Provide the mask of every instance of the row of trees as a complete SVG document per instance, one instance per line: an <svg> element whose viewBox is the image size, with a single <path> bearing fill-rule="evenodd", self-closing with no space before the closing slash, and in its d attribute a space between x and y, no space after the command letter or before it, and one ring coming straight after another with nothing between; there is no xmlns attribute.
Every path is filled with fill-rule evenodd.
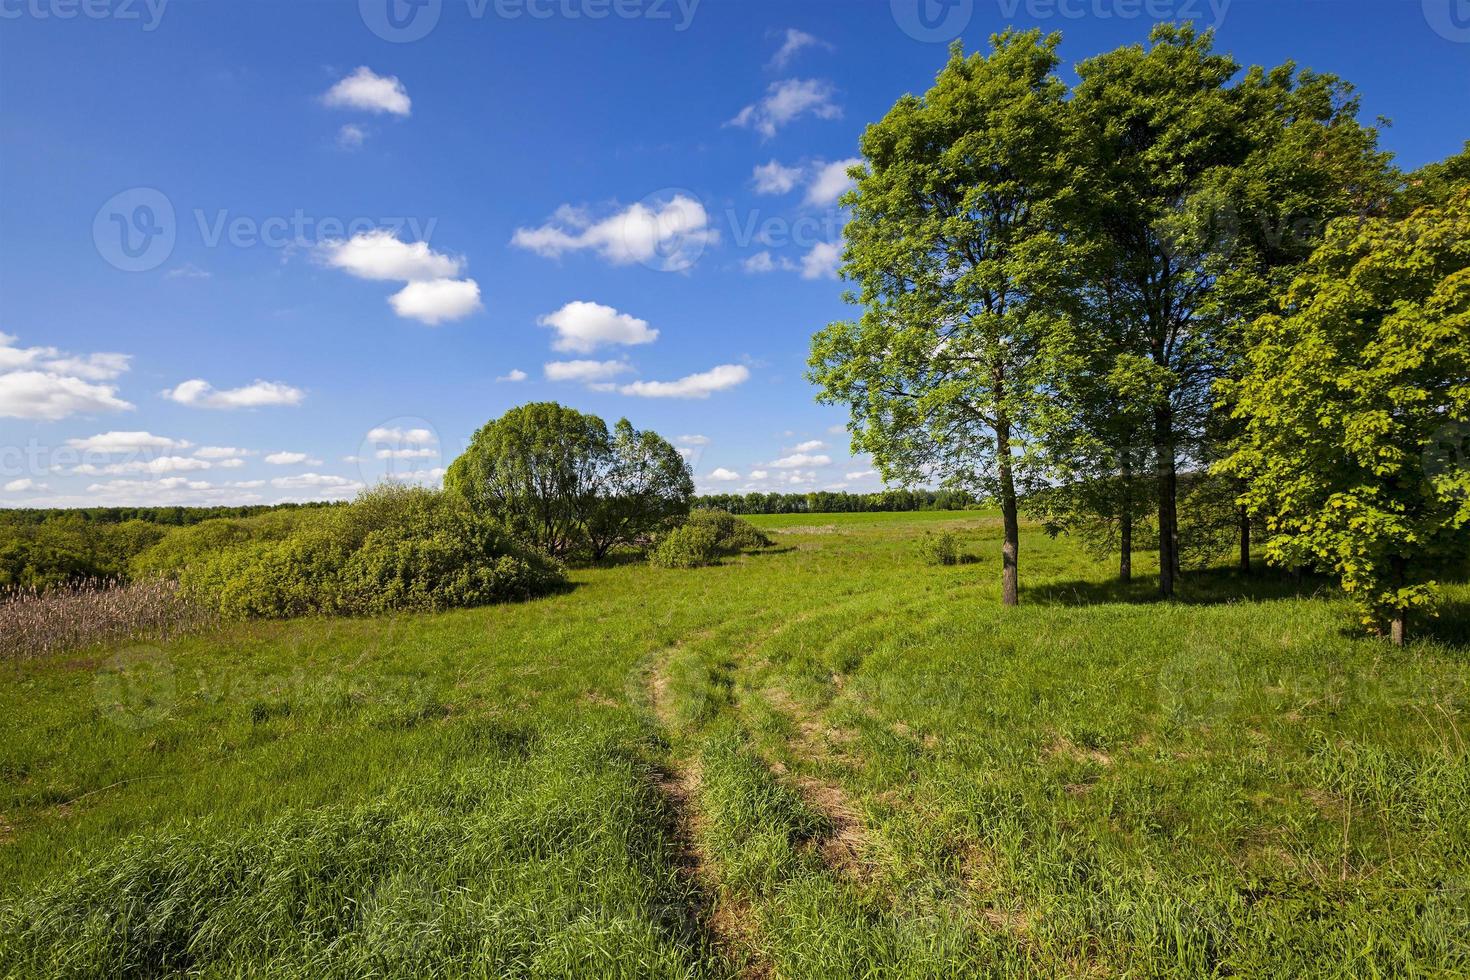
<svg viewBox="0 0 1470 980"><path fill-rule="evenodd" d="M938 511L961 510L977 505L980 499L968 491L957 489L930 490L895 488L874 493L853 493L837 491L820 491L798 494L766 493L752 492L744 494L710 494L696 497L693 505L699 508L720 510L739 515L764 514L841 513Z"/></svg>
<svg viewBox="0 0 1470 980"><path fill-rule="evenodd" d="M989 53L965 55L957 44L929 93L904 97L862 137L863 165L854 168L844 270L861 318L832 324L813 338L810 375L825 401L851 407L854 450L871 453L885 480L961 487L995 496L1004 516L1003 598L1018 603L1019 509L1033 500L1056 526L1104 526L1115 531L1121 578L1130 577L1135 525L1147 514L1159 552L1159 591L1172 596L1181 567L1180 481L1207 486L1206 473L1228 480L1246 563L1255 522L1265 524L1268 559L1332 570L1363 603L1366 619L1402 638L1405 611L1430 602L1430 577L1465 539L1464 471L1431 481L1413 471L1436 432L1469 419L1464 216L1467 156L1406 176L1394 168L1346 81L1291 65L1245 70L1190 27L1161 25L1146 46L1127 47L1082 61L1072 88L1058 77L1060 36L1010 32L994 37Z"/></svg>

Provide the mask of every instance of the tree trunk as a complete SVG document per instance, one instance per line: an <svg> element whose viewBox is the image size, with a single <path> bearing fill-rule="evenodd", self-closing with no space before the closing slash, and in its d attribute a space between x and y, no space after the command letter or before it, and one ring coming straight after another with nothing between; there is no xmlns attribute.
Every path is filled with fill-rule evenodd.
<svg viewBox="0 0 1470 980"><path fill-rule="evenodd" d="M1241 505L1239 509L1240 549L1240 569L1243 574L1250 576L1252 570L1251 561L1251 521L1249 513L1245 506Z"/></svg>
<svg viewBox="0 0 1470 980"><path fill-rule="evenodd" d="M1390 640L1393 645L1401 647L1405 644L1407 637L1407 609L1398 608L1393 611L1393 616L1390 622ZM1402 589L1406 581L1406 562L1404 558L1396 556L1390 559L1390 564L1393 583L1397 589Z"/></svg>
<svg viewBox="0 0 1470 980"><path fill-rule="evenodd" d="M1015 491L1010 442L1010 425L1005 415L1001 413L996 426L996 450L999 473L1004 530L1003 555L1003 576L1002 581L1003 605L1013 607L1019 604L1018 569L1019 535L1018 509Z"/></svg>
<svg viewBox="0 0 1470 980"><path fill-rule="evenodd" d="M1133 475L1130 449L1125 447L1121 470L1122 490L1120 510L1120 541L1119 578L1122 583L1130 583L1132 579L1132 551L1134 516L1133 509Z"/></svg>
<svg viewBox="0 0 1470 980"><path fill-rule="evenodd" d="M1177 512L1177 481L1172 408L1166 404L1155 409L1155 447L1157 463L1157 485L1160 585L1160 594L1166 598L1173 597L1179 566Z"/></svg>

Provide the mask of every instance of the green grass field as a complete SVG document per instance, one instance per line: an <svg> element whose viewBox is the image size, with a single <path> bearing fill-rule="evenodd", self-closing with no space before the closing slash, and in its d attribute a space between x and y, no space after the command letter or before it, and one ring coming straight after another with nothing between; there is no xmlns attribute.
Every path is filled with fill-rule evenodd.
<svg viewBox="0 0 1470 980"><path fill-rule="evenodd" d="M0 670L0 976L451 977L1456 976L1470 973L1470 588L1454 586L1446 615L1405 651L1355 635L1349 605L1312 587L1221 572L1191 576L1179 601L1154 603L1144 555L1133 588L1110 584L1111 564L1031 529L1022 540L1023 608L999 607L997 520L973 513L759 517L778 545L706 570L664 571L633 563L574 572L572 592L532 603L431 616L243 625L205 636ZM917 557L917 540L940 527L956 530L980 563L928 568Z"/></svg>

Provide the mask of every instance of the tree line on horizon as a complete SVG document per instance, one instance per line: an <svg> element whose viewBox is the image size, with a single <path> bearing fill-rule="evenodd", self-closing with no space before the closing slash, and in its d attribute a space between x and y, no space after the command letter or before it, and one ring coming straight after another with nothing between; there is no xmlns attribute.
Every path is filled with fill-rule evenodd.
<svg viewBox="0 0 1470 980"><path fill-rule="evenodd" d="M1348 81L1294 65L1246 68L1214 49L1213 33L1168 24L1155 27L1148 44L1120 48L1077 63L1074 86L1059 77L1061 35L1008 31L993 37L989 51L966 54L958 42L927 93L902 97L861 139L842 268L860 317L829 325L813 337L809 373L823 402L848 406L854 451L869 453L885 482L942 484L995 498L1003 513L1002 597L1019 602L1019 511L1031 508L1054 530L1081 530L1107 539L1118 551L1120 579L1128 580L1140 530L1158 545L1160 594L1173 596L1182 569L1181 502L1229 516L1248 567L1255 531L1268 562L1333 574L1360 605L1364 623L1402 643L1410 610L1433 610L1439 576L1463 569L1470 542L1470 151L1408 174L1396 168Z"/></svg>

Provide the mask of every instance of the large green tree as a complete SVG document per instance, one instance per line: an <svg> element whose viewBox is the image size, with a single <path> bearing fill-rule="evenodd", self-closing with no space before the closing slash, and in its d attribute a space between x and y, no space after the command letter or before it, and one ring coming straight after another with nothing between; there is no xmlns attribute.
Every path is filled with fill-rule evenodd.
<svg viewBox="0 0 1470 980"><path fill-rule="evenodd" d="M1041 296L1056 273L1068 266L1058 220L1073 177L1065 155L1064 85L1056 76L1058 36L1009 32L993 38L991 52L966 56L957 44L933 87L921 97L905 96L860 141L866 165L853 171L858 185L845 199L850 208L843 273L858 286L852 298L864 308L858 321L833 323L813 339L810 378L821 387L820 400L850 406L854 451L870 453L885 480L913 484L935 480L992 494L1000 502L1004 526L1002 593L1006 605L1018 603L1019 525L1017 507L1018 468L1024 461L1021 437L1036 408L1042 339L1049 323Z"/></svg>
<svg viewBox="0 0 1470 980"><path fill-rule="evenodd" d="M1361 607L1365 623L1403 643L1411 610L1432 608L1437 594L1434 576L1470 553L1470 470L1466 466L1470 432L1470 184L1440 184L1446 200L1424 204L1406 218L1343 219L1336 222L1282 302L1283 312L1264 315L1252 327L1244 371L1229 393L1246 434L1224 469L1247 480L1246 503L1268 520L1267 557L1287 566L1312 565L1334 573Z"/></svg>
<svg viewBox="0 0 1470 980"><path fill-rule="evenodd" d="M515 408L478 430L466 451L448 468L445 488L464 497L477 512L498 519L518 538L558 558L584 552L597 559L614 546L651 531L668 516L687 512L695 489L686 462L670 444L655 433L635 431L626 419L619 422L612 436L603 420L554 403L533 403Z"/></svg>

